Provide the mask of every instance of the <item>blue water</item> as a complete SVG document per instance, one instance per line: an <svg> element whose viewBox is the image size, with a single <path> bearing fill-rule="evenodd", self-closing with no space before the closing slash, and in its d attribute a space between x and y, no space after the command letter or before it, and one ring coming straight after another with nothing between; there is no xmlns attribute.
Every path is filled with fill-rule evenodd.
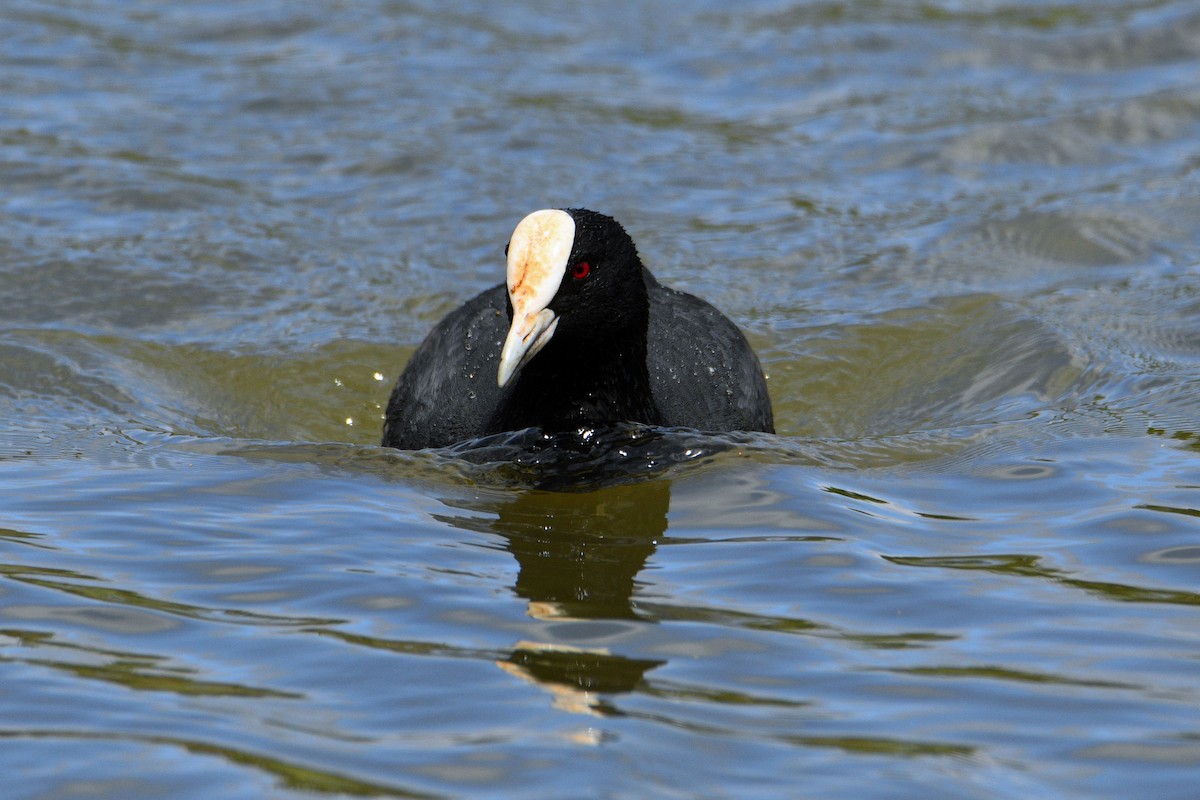
<svg viewBox="0 0 1200 800"><path fill-rule="evenodd" d="M550 4L17 2L0 8L0 755L5 798L518 797L1195 798L1200 769L1200 151L1200 16L1191 2L888 2L627 4L565 9ZM406 453L376 447L390 384L435 320L503 276L503 244L521 216L551 206L588 206L621 219L659 279L713 301L745 330L768 371L779 436L647 433L620 466L514 462L501 439L486 450Z"/></svg>

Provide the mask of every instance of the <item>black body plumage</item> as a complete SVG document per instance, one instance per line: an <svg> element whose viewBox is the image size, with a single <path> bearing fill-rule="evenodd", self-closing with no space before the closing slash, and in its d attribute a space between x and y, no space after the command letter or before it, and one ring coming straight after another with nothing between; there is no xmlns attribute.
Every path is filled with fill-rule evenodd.
<svg viewBox="0 0 1200 800"><path fill-rule="evenodd" d="M578 280L567 269L549 307L559 320L551 339L504 388L497 384L497 369L513 311L505 284L482 292L440 321L422 343L398 380L387 406L382 445L406 449L439 447L490 434L535 427L551 432L613 422L633 422L706 431L773 431L773 414L760 363L739 328L706 301L661 285L643 266L630 237L613 218L582 209L567 209L576 226L568 264L586 263L592 268L587 280Z"/></svg>

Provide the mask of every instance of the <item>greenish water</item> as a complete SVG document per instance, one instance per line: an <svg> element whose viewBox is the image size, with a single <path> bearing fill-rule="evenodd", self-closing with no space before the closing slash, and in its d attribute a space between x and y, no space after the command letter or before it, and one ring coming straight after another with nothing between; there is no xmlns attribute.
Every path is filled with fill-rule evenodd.
<svg viewBox="0 0 1200 800"><path fill-rule="evenodd" d="M1099 797L1195 798L1200 756L1200 18L1192 2L1011 2L635 3L568 9L545 4L19 2L0 8L0 756L8 797ZM566 493L531 489L512 468L375 447L389 386L430 325L470 295L501 280L506 236L530 209L583 204L621 219L660 280L712 300L745 329L767 368L779 435L684 441L696 456L636 482Z"/></svg>

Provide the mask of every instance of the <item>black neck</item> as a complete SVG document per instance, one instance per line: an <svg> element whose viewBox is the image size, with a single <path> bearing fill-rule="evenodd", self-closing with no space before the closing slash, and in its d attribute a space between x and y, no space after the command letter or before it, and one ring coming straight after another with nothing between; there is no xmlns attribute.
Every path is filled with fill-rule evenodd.
<svg viewBox="0 0 1200 800"><path fill-rule="evenodd" d="M573 430L586 425L621 421L661 424L660 414L652 398L646 360L646 336L643 328L618 347L607 348L601 357L582 347L573 347L571 340L555 338L523 369L508 400L497 412L496 427L500 430L515 430L534 426L550 432Z"/></svg>

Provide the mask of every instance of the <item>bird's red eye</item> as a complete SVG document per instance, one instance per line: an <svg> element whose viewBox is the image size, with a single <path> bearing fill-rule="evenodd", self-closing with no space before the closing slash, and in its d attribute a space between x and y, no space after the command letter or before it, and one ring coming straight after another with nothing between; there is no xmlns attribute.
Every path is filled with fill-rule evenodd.
<svg viewBox="0 0 1200 800"><path fill-rule="evenodd" d="M591 266L588 261L580 261L575 264L572 269L572 275L577 280L581 280L585 278L590 274Z"/></svg>

